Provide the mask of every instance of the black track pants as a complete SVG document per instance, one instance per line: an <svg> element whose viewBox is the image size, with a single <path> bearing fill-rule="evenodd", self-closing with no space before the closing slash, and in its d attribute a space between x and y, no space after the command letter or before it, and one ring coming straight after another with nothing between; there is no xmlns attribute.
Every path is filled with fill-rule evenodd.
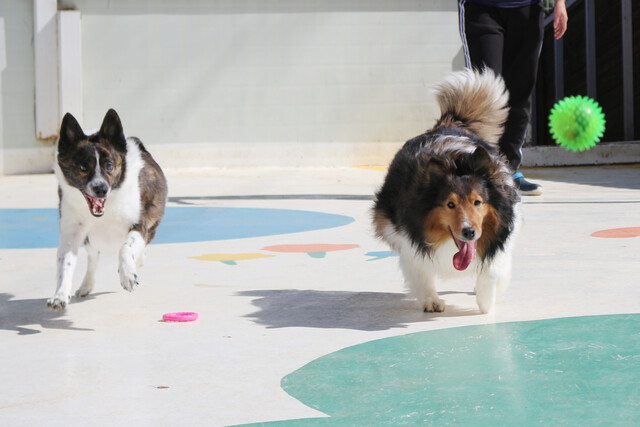
<svg viewBox="0 0 640 427"><path fill-rule="evenodd" d="M522 159L522 149L526 129L531 117L531 95L535 85L539 58L543 36L543 13L542 6L538 4L514 8L505 8L487 7L463 0L459 0L460 30L467 67L481 68L485 65L503 76L510 96L510 111L505 127L505 131L499 143L501 152L505 155L514 171L520 166Z"/></svg>

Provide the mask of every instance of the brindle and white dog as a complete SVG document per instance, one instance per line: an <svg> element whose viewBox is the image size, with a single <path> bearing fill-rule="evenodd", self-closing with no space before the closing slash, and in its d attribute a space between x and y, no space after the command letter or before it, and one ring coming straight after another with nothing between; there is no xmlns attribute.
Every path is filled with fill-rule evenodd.
<svg viewBox="0 0 640 427"><path fill-rule="evenodd" d="M68 113L63 117L54 168L59 184L60 241L57 255L58 261L58 280L56 292L46 305L54 310L63 310L70 300L73 276L80 246L84 245L88 255L88 266L82 285L76 293L77 297L85 297L93 290L100 251L119 246L119 272L121 287L130 292L138 285L137 268L141 266L146 246L154 237L164 213L167 196L167 183L162 171L138 138L125 137L119 115L111 108L107 113L99 131L87 136L74 117Z"/></svg>

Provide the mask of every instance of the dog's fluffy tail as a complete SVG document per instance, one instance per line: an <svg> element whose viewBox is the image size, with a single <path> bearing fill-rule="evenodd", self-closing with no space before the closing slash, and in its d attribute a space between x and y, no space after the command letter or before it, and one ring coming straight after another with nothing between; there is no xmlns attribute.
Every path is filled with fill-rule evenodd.
<svg viewBox="0 0 640 427"><path fill-rule="evenodd" d="M508 104L509 96L502 78L490 69L486 68L481 71L469 69L453 73L435 87L435 92L441 111L442 115L436 126L452 120L463 123L466 128L488 142L497 143L503 132L503 125L507 118L509 109Z"/></svg>

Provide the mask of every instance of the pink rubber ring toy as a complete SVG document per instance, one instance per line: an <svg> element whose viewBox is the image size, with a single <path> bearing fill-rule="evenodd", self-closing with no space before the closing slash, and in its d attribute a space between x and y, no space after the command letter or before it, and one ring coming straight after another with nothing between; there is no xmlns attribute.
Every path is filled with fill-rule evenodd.
<svg viewBox="0 0 640 427"><path fill-rule="evenodd" d="M163 315L163 322L187 322L194 321L198 318L198 314L194 312L177 312L173 313L167 313Z"/></svg>

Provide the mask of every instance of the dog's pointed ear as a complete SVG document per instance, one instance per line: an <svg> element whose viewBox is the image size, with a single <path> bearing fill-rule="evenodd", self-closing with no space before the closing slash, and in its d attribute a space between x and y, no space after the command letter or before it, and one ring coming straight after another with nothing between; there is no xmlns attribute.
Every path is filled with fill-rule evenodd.
<svg viewBox="0 0 640 427"><path fill-rule="evenodd" d="M69 113L66 113L62 120L59 137L58 146L58 152L62 153L68 150L74 146L80 141L87 138L82 129L73 115Z"/></svg>
<svg viewBox="0 0 640 427"><path fill-rule="evenodd" d="M99 132L99 135L107 139L113 144L115 148L121 151L126 151L126 140L120 118L114 109L109 109L105 116Z"/></svg>
<svg viewBox="0 0 640 427"><path fill-rule="evenodd" d="M484 148L479 146L471 155L470 160L471 169L477 173L484 175L490 175L492 172L494 167L494 163L489 153Z"/></svg>

